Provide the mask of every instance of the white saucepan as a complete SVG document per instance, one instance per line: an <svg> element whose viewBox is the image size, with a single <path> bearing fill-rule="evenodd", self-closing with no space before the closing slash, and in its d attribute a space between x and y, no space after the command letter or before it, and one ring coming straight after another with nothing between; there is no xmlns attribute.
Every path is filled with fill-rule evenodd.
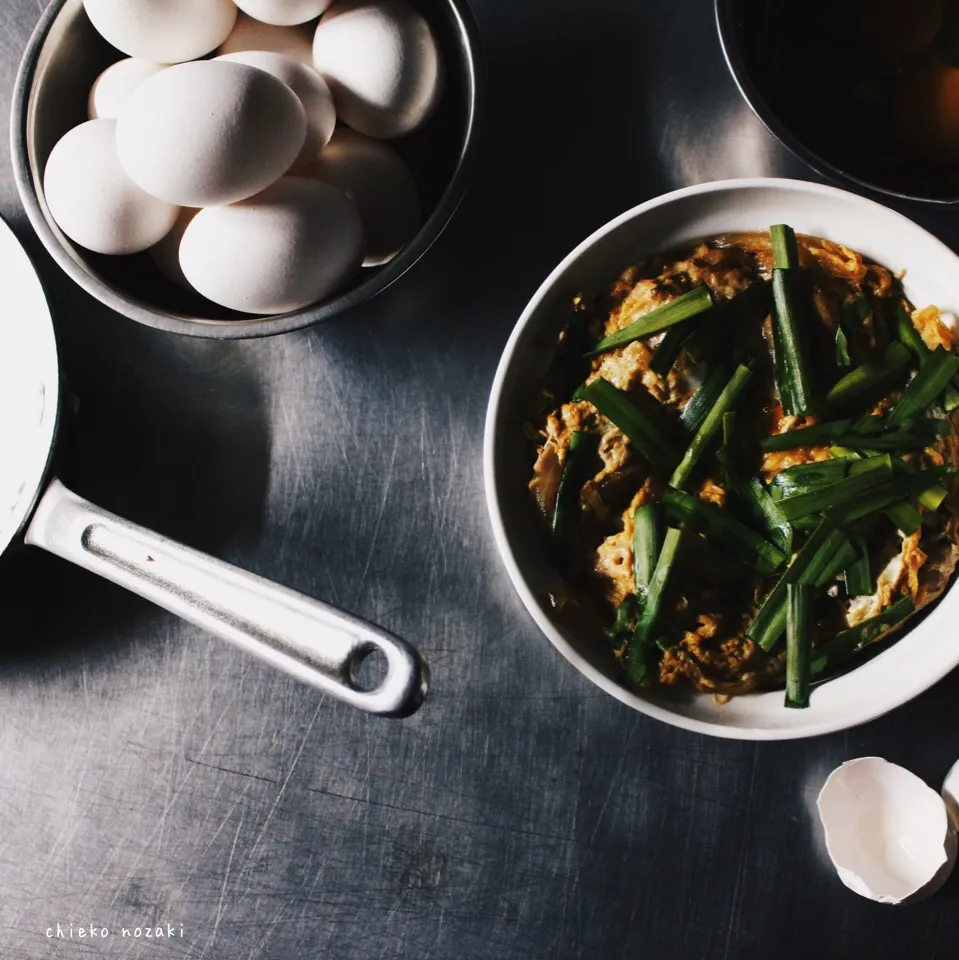
<svg viewBox="0 0 959 960"><path fill-rule="evenodd" d="M50 551L131 590L288 673L360 709L381 715L404 716L416 710L425 695L428 677L426 662L410 644L346 613L210 557L119 518L76 496L49 474L59 410L59 376L56 344L47 302L33 266L9 228L0 221L0 286L6 299L0 318L0 550L6 549L21 531L26 543ZM355 678L359 662L376 649L386 658L386 675L373 690L362 690Z"/></svg>

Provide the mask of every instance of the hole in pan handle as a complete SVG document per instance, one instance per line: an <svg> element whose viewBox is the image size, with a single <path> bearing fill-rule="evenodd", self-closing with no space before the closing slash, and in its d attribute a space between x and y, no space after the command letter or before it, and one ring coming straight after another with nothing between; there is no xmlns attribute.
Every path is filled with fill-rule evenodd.
<svg viewBox="0 0 959 960"><path fill-rule="evenodd" d="M379 715L398 717L411 715L423 702L429 678L427 663L411 644L347 613L211 557L113 515L74 494L54 479L42 496L24 537L27 543L52 552L126 588L252 654L275 667L358 708ZM356 666L375 650L385 659L385 678L370 690L358 683Z"/></svg>

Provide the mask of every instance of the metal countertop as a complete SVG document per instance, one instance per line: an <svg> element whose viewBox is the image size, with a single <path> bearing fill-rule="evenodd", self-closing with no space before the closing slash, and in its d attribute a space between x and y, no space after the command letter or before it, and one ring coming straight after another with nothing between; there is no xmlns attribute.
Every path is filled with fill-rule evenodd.
<svg viewBox="0 0 959 960"><path fill-rule="evenodd" d="M374 302L310 331L257 342L197 342L142 328L103 309L62 276L29 233L5 154L0 160L0 209L39 263L56 314L63 369L79 402L62 444L63 472L80 493L123 515L387 626L419 645L433 667L432 690L422 711L405 722L371 718L338 704L55 558L24 550L0 560L4 636L0 665L0 959L61 957L323 960L630 958L954 957L959 933L959 881L923 905L895 910L864 901L844 889L825 859L813 801L828 769L851 757L878 753L937 784L958 755L959 673L892 715L845 733L805 742L754 744L707 739L648 720L589 685L539 634L511 590L488 529L481 474L481 430L494 366L517 315L548 270L585 235L625 208L679 185L734 176L816 176L777 145L742 103L722 60L709 3L690 0L472 0L488 50L492 123L476 179L451 227L413 271ZM0 109L6 112L20 55L40 12L39 0L5 0L0 8ZM899 206L956 246L952 213ZM121 930L169 925L174 938L135 940ZM76 930L93 922L110 936L80 939Z"/></svg>

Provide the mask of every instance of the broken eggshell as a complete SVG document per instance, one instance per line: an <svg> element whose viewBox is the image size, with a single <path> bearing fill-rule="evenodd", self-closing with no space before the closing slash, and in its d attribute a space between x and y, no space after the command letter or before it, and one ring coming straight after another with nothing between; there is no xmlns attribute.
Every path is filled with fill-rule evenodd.
<svg viewBox="0 0 959 960"><path fill-rule="evenodd" d="M953 869L957 851L956 826L941 797L910 771L876 756L847 761L831 773L819 794L817 804L825 835L827 851L843 883L861 896L883 903L896 905L923 899L939 889Z"/></svg>
<svg viewBox="0 0 959 960"><path fill-rule="evenodd" d="M948 772L944 780L942 787L942 797L947 807L954 825L959 829L959 762L956 762Z"/></svg>

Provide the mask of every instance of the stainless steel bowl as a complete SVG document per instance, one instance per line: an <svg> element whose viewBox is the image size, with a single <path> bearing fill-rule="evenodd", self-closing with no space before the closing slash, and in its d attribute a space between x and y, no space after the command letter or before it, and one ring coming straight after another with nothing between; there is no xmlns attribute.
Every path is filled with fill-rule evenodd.
<svg viewBox="0 0 959 960"><path fill-rule="evenodd" d="M466 0L411 0L433 27L445 59L446 87L438 108L422 129L391 143L407 162L417 183L424 209L424 224L409 245L383 267L363 269L350 285L321 303L279 316L251 316L222 309L181 289L161 275L147 254L117 258L94 254L72 243L53 222L41 192L42 174L51 150L65 132L86 119L87 94L99 72L123 56L97 33L84 12L82 0L53 0L44 12L24 54L16 82L12 106L11 131L13 165L20 194L30 220L50 254L83 289L119 313L150 326L192 336L235 339L272 335L316 324L381 292L409 269L441 234L460 202L476 158L486 92L484 60L477 27Z"/></svg>
<svg viewBox="0 0 959 960"><path fill-rule="evenodd" d="M770 17L803 16L801 5L776 3L766 0L714 0L718 32L727 64L746 102L771 133L798 157L819 173L846 187L860 191L869 191L889 197L940 204L959 204L959 170L951 167L938 171L903 169L893 174L880 177L839 162L814 149L791 126L774 106L770 80L781 66L770 55L766 38L770 25ZM810 96L817 95L811 88Z"/></svg>

